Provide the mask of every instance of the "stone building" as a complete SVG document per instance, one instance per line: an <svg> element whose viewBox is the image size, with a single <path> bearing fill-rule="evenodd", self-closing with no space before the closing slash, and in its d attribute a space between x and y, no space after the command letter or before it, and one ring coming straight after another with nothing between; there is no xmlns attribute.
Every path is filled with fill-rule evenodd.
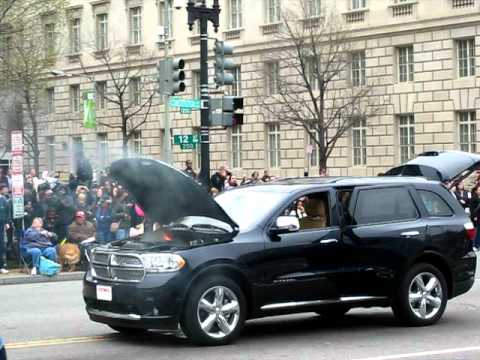
<svg viewBox="0 0 480 360"><path fill-rule="evenodd" d="M402 162L416 154L432 149L458 149L477 152L477 111L479 107L480 63L476 61L477 46L480 42L480 0L307 0L312 19L320 18L329 9L336 12L346 28L351 30L352 51L355 55L351 71L375 86L374 92L380 96L386 110L353 128L340 140L329 162L329 174L334 175L374 175ZM121 134L103 125L93 130L83 128L80 96L86 90L97 89L97 118L106 124L118 115L101 97L113 86L103 67L99 65L98 56L106 48L122 48L141 59L134 65L145 69L145 78L155 81L156 63L165 53L159 43L160 26L165 25L171 42L170 54L184 58L187 63L187 90L183 97L199 97L199 37L197 31L188 32L186 9L173 9L171 0L70 0L68 29L60 29L66 35L65 48L55 67L68 75L51 77L46 96L49 111L42 134L42 167L66 171L72 168L76 148L82 147L98 168L102 167L121 155ZM301 176L308 167L312 175L318 172L318 157L304 130L287 125L265 115L259 107L257 96L278 73L266 73L265 57L275 46L282 8L290 5L295 1L277 0L221 0L221 29L216 35L210 28L210 35L231 42L235 48L233 59L238 66L234 72L236 83L225 89L229 94L245 96L245 123L241 128L213 130L211 138L212 169L226 163L237 176L247 175L254 170L269 169L272 174L284 176ZM146 123L130 139L132 151L147 156L162 159L164 137L163 106L157 95ZM199 113L185 114L172 112L172 134L198 134L200 121ZM173 148L175 164L180 167L187 158L199 166L199 150L182 150L174 144ZM46 31L53 26L46 23ZM77 76L86 72L88 76Z"/></svg>

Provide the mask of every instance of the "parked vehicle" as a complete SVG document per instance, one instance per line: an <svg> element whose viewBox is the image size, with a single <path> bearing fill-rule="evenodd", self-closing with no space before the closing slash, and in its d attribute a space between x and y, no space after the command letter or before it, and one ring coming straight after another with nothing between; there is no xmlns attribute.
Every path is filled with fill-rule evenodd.
<svg viewBox="0 0 480 360"><path fill-rule="evenodd" d="M111 175L127 188L150 219L164 225L156 231L147 233L139 240L125 239L93 250L90 269L85 276L83 293L89 318L123 333L139 332L154 329L173 331L180 327L188 338L199 344L220 345L233 341L240 333L246 320L274 315L302 312L316 312L326 317L340 317L354 307L391 306L396 317L405 325L420 326L435 324L444 313L448 300L466 292L474 285L476 258L473 248L474 227L461 206L445 187L438 182L416 177L404 177L288 179L264 185L249 186L225 192L213 199L189 177L167 165L153 160L125 159L112 164Z"/></svg>

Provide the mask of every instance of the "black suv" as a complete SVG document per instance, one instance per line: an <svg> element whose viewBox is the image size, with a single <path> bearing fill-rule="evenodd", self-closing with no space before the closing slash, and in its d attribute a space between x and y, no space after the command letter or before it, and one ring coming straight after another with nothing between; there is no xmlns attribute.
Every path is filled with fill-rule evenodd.
<svg viewBox="0 0 480 360"><path fill-rule="evenodd" d="M115 242L92 250L90 269L85 276L83 293L90 318L125 333L154 329L173 331L180 329L196 343L214 345L226 344L237 337L247 319L298 312L315 312L327 317L342 316L353 307L391 306L395 315L406 325L420 326L434 324L442 316L448 300L468 291L474 284L476 261L473 245L474 228L463 208L441 183L417 177L340 178L288 179L265 185L248 186L226 192L213 199L189 177L169 166L153 160L127 159L114 163L111 168L112 176L126 187L147 215L147 223L156 222L157 229L138 238Z"/></svg>

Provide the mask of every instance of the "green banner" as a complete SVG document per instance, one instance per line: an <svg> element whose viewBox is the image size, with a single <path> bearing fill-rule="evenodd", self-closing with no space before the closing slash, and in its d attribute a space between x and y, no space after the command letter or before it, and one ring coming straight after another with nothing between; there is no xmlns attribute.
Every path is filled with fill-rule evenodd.
<svg viewBox="0 0 480 360"><path fill-rule="evenodd" d="M88 129L96 129L96 111L95 96L94 92L85 92L83 98L84 109L84 113L83 126Z"/></svg>

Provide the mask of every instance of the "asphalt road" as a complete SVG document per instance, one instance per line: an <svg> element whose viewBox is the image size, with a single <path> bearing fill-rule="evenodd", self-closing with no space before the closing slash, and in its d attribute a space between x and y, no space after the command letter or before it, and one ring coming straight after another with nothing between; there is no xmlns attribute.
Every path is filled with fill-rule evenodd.
<svg viewBox="0 0 480 360"><path fill-rule="evenodd" d="M378 309L354 310L343 319L335 322L327 322L313 313L250 321L240 339L233 345L222 347L199 348L189 344L185 339L151 332L145 336L127 338L113 332L108 327L90 322L84 311L80 282L0 286L0 335L6 340L9 360L68 360L111 360L133 359L138 360L177 359L181 360L215 359L244 360L248 359L343 360L391 360L402 359L425 360L480 360L480 282L467 294L450 302L442 320L435 326L423 328L399 327L389 309Z"/></svg>

